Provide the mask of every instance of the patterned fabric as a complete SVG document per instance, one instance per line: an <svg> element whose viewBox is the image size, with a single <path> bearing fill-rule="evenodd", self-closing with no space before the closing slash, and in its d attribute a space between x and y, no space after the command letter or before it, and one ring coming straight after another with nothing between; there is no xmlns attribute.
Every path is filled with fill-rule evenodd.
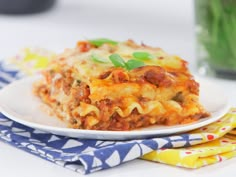
<svg viewBox="0 0 236 177"><path fill-rule="evenodd" d="M17 123L0 114L0 139L16 147L59 165L83 174L87 174L96 171L113 167L137 158L141 158L149 160L156 161L173 165L195 168L208 164L213 163L235 156L235 141L229 143L225 146L222 145L230 139L224 135L231 130L236 127L236 119L235 110L233 110L229 113L218 122L189 133L166 137L139 140L119 141L109 141L89 140L77 139L49 134ZM2 87L16 79L21 78L23 75L14 68L4 63L0 63L0 86ZM217 141L221 142L218 143L213 152L212 148L205 147L205 142L211 142L214 144L215 140L223 136L225 136ZM203 156L210 156L213 160L197 162L197 158L201 159ZM205 148L205 154L199 154ZM186 156L194 153L195 156ZM202 144L198 146L192 146L197 144ZM182 149L172 149L175 148L181 148ZM220 157L216 155L220 153ZM223 157L224 154L229 153ZM197 147L196 149L192 148L193 147ZM192 147L190 149L186 147Z"/></svg>
<svg viewBox="0 0 236 177"><path fill-rule="evenodd" d="M11 64L12 63L20 69L20 71L22 71L28 75L31 75L40 71L45 68L48 64L51 58L52 58L56 55L54 53L45 49L39 48L25 48L20 51L15 56L10 59Z"/></svg>
<svg viewBox="0 0 236 177"><path fill-rule="evenodd" d="M201 144L193 146L187 148L165 149L160 149L147 154L142 157L143 159L150 160L167 164L171 165L184 167L189 168L197 168L219 162L236 156L236 137L235 130L231 130L236 127L236 107L227 114L222 118L216 122L209 125L190 132L188 134L202 134L202 140ZM169 156L170 158L166 158Z"/></svg>

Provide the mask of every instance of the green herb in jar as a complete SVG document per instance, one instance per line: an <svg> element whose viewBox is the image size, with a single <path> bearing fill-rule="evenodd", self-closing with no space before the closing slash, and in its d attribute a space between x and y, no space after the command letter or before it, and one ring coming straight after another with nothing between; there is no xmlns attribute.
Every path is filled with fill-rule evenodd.
<svg viewBox="0 0 236 177"><path fill-rule="evenodd" d="M204 63L204 61L208 63L210 67L217 72L221 72L236 73L236 48L235 50L236 44L236 0L195 0L195 9L197 28L197 38L199 49L198 53L200 60L200 62ZM202 54L202 48L204 52Z"/></svg>

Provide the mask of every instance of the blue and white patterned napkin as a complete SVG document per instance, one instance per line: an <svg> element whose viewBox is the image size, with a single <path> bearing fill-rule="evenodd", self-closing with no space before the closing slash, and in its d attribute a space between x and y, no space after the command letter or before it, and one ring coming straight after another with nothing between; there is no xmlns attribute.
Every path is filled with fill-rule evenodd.
<svg viewBox="0 0 236 177"><path fill-rule="evenodd" d="M83 174L86 174L100 170L110 168L124 163L140 157L154 150L162 148L185 147L200 143L202 139L201 135L185 134L167 137L138 140L120 141L108 141L92 140L78 139L60 136L47 133L22 125L11 120L2 114L0 112L0 140L8 143L18 148L64 167ZM22 77L23 75L17 70L8 66L3 61L0 65L0 87L3 87L13 81Z"/></svg>

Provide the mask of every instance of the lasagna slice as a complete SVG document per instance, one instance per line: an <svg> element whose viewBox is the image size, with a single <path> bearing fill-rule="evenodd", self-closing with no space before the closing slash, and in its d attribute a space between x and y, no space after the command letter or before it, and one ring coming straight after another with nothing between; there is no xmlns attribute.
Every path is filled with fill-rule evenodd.
<svg viewBox="0 0 236 177"><path fill-rule="evenodd" d="M131 130L146 127L153 125L171 125L184 124L196 121L209 115L199 103L199 85L194 79L187 68L187 62L178 57L170 55L166 53L160 48L154 48L143 44L139 45L131 40L123 42L118 42L106 39L99 39L95 40L80 41L74 49L66 49L63 54L58 55L52 60L47 69L42 72L43 79L34 84L34 92L43 102L47 104L58 117L67 123L69 127L80 129L103 130L111 130L116 131Z"/></svg>

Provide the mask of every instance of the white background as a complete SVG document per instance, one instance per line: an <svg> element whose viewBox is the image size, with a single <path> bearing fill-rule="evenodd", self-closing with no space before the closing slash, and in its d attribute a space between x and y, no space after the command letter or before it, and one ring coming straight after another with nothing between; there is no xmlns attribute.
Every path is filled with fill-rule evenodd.
<svg viewBox="0 0 236 177"><path fill-rule="evenodd" d="M32 15L14 16L0 15L0 37L1 41L0 46L0 54L11 55L15 51L25 46L38 46L60 51L66 47L74 47L78 39L101 37L113 38L119 40L133 39L138 42L142 42L156 46L160 46L168 52L179 55L188 60L192 60L194 56L193 38L194 33L193 12L193 5L191 0L183 0L179 3L174 0L166 0L164 1L158 0L80 0L59 0L57 6L50 11L45 13Z"/></svg>
<svg viewBox="0 0 236 177"><path fill-rule="evenodd" d="M0 57L5 58L12 56L20 49L27 46L37 46L57 51L61 51L66 47L74 47L77 40L82 39L102 37L112 38L118 40L134 39L135 41L161 47L169 53L176 54L180 56L189 62L191 70L196 73L196 61L194 51L194 21L193 0L183 0L179 1L173 0L75 0L58 0L57 5L49 11L41 14L14 16L15 15L0 15ZM164 165L140 160L135 160L114 168L89 175L95 177L100 177L105 176L109 177L132 176L140 177L147 176L172 176L193 177L198 176L205 177L210 176L219 177L225 176L230 177L235 176L236 172L235 166L236 158L230 160L196 170L192 170ZM0 142L0 175L10 177L20 176L25 177L47 177L51 176L64 177L83 176L76 173L58 166L10 146ZM236 106L236 82L216 79L209 79L219 84L229 97L232 106Z"/></svg>

